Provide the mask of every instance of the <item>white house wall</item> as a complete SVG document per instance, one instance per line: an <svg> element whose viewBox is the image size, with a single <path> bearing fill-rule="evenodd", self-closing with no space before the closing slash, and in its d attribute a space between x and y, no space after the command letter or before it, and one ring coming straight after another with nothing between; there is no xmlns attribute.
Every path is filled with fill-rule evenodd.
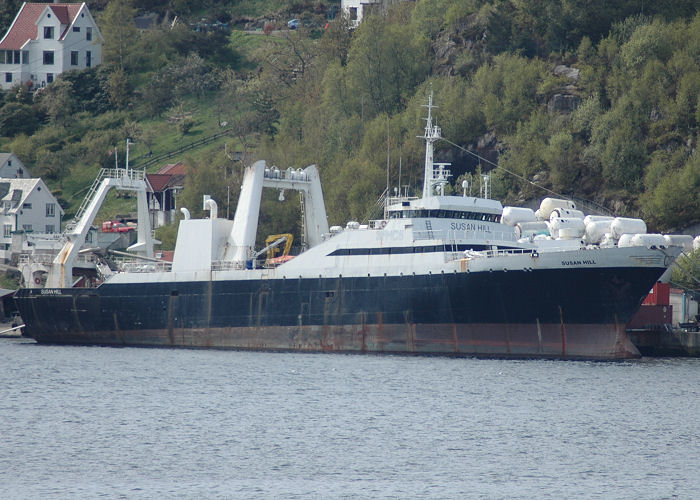
<svg viewBox="0 0 700 500"><path fill-rule="evenodd" d="M362 21L364 6L373 3L377 3L373 0L342 0L341 5L344 12L348 15L353 26L357 26Z"/></svg>
<svg viewBox="0 0 700 500"><path fill-rule="evenodd" d="M21 229L30 229L34 234L47 232L47 225L53 226L53 233L60 233L61 227L62 210L56 199L43 182L39 181L29 194L25 192L20 206L15 210L7 211L3 208L0 214L0 258L10 259L12 238L11 234L7 234L5 226L10 226L9 232ZM46 216L46 206L49 202L54 204L54 216ZM9 193L14 189L11 187Z"/></svg>
<svg viewBox="0 0 700 500"><path fill-rule="evenodd" d="M341 0L341 7L347 16L348 15L352 26L356 27L361 23L363 18L373 12L384 12L388 7L391 4L400 2L402 0Z"/></svg>
<svg viewBox="0 0 700 500"><path fill-rule="evenodd" d="M29 178L30 176L29 172L19 159L13 154L5 157L5 154L0 153L0 178Z"/></svg>
<svg viewBox="0 0 700 500"><path fill-rule="evenodd" d="M44 189L38 192L35 190L24 202L22 207L17 215L18 229L23 229L25 225L31 226L31 230L36 233L53 232L60 232L60 216L59 212L60 208L55 199L48 190ZM46 205L50 203L54 203L54 216L46 216ZM53 231L47 231L47 225L53 226ZM31 204L31 208L25 208L27 204Z"/></svg>
<svg viewBox="0 0 700 500"><path fill-rule="evenodd" d="M62 58L64 62L63 70L67 71L75 69L83 69L87 67L87 52L90 52L91 58L90 68L101 63L102 57L102 48L99 42L101 35L87 8L84 5L80 12L76 17L74 23L70 26L63 42L63 53ZM78 65L71 65L71 55L72 50L78 52ZM86 36L88 27L92 29L92 40L87 40ZM74 32L77 27L80 31Z"/></svg>
<svg viewBox="0 0 700 500"><path fill-rule="evenodd" d="M27 68L23 73L23 81L27 80L27 76L35 75L33 81L35 85L44 86L54 80L57 75L61 73L64 66L63 53L62 49L63 43L58 40L62 31L60 22L47 6L44 12L39 18L37 22L38 31L37 36L37 40L29 42L25 47L29 45L29 64ZM54 64L44 64L44 52L52 51L54 56ZM53 35L53 39L44 39L44 27L53 27L54 31Z"/></svg>

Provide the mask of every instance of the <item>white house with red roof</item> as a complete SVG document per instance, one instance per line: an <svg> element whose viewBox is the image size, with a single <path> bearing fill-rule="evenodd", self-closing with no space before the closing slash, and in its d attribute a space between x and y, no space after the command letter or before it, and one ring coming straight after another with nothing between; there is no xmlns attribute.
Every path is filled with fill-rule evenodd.
<svg viewBox="0 0 700 500"><path fill-rule="evenodd" d="M45 86L53 81L60 73L74 69L82 69L100 64L102 60L102 50L103 38L88 8L86 3L34 3L24 2L8 31L0 41L0 88L6 90L20 83L35 87Z"/></svg>

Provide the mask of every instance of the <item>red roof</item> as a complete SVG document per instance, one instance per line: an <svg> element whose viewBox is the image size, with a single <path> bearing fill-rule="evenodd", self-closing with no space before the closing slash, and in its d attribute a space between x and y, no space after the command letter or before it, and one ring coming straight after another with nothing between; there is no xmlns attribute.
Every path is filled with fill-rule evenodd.
<svg viewBox="0 0 700 500"><path fill-rule="evenodd" d="M0 42L0 50L20 50L28 40L35 40L37 37L37 28L36 23L39 17L48 6L51 10L62 25L66 25L66 30L59 35L59 40L63 38L69 26L78 14L83 4L74 3L66 4L24 3L12 25L4 37Z"/></svg>
<svg viewBox="0 0 700 500"><path fill-rule="evenodd" d="M183 188L186 176L185 166L181 161L173 164L169 164L163 167L155 174L147 174L147 179L154 192L160 192L165 190L168 188Z"/></svg>
<svg viewBox="0 0 700 500"><path fill-rule="evenodd" d="M172 250L162 250L161 252L160 250L161 256L161 260L172 262L174 257L174 251Z"/></svg>
<svg viewBox="0 0 700 500"><path fill-rule="evenodd" d="M180 175L186 175L185 168L184 164L182 162L178 162L174 164L169 164L160 169L156 174Z"/></svg>
<svg viewBox="0 0 700 500"><path fill-rule="evenodd" d="M147 179L153 190L155 192L163 191L168 184L171 178L171 176L167 174L147 174Z"/></svg>

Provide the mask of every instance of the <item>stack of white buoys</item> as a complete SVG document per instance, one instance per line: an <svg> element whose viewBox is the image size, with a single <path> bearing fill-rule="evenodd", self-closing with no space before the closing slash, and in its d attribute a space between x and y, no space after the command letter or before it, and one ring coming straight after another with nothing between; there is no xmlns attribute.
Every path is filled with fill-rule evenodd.
<svg viewBox="0 0 700 500"><path fill-rule="evenodd" d="M569 200L552 198L546 198L541 201L540 207L536 212L537 221L549 221L549 231L552 237L556 239L578 239L582 237L585 231L585 226L583 221L584 215L581 211L576 209L574 202Z"/></svg>
<svg viewBox="0 0 700 500"><path fill-rule="evenodd" d="M665 248L668 244L663 234L634 234L630 240L630 246L641 246L649 248Z"/></svg>
<svg viewBox="0 0 700 500"><path fill-rule="evenodd" d="M615 245L615 241L610 233L605 233L601 240L600 241L599 246L603 248L614 247Z"/></svg>
<svg viewBox="0 0 700 500"><path fill-rule="evenodd" d="M618 248L619 247L628 247L632 246L631 244L631 240L634 235L635 234L628 233L620 236L620 237L617 241Z"/></svg>
<svg viewBox="0 0 700 500"><path fill-rule="evenodd" d="M568 218L554 217L550 219L549 227L551 236L556 239L579 239L585 234L585 226L583 218Z"/></svg>
<svg viewBox="0 0 700 500"><path fill-rule="evenodd" d="M515 225L515 231L517 239L536 237L541 235L546 236L550 236L549 222L536 221L534 222L520 222Z"/></svg>
<svg viewBox="0 0 700 500"><path fill-rule="evenodd" d="M610 226L615 217L587 215L584 219L585 231L585 240L587 244L600 245L607 234L611 240L610 231L611 233Z"/></svg>
<svg viewBox="0 0 700 500"><path fill-rule="evenodd" d="M575 202L569 200L552 198L546 198L541 201L540 208L535 213L537 221L545 221L550 220L551 213L556 209L561 209L576 210Z"/></svg>
<svg viewBox="0 0 700 500"><path fill-rule="evenodd" d="M581 210L566 208L556 208L551 212L550 217L550 221L555 218L569 218L584 219L584 214Z"/></svg>
<svg viewBox="0 0 700 500"><path fill-rule="evenodd" d="M535 213L531 208L514 207L508 206L503 209L501 220L502 223L510 226L514 226L519 223L527 223L536 221Z"/></svg>
<svg viewBox="0 0 700 500"><path fill-rule="evenodd" d="M593 222L604 221L611 222L616 218L612 216L587 215L584 218L584 223L587 225Z"/></svg>
<svg viewBox="0 0 700 500"><path fill-rule="evenodd" d="M617 217L612 221L610 229L612 237L618 241L624 234L645 234L647 231L646 223L641 219Z"/></svg>
<svg viewBox="0 0 700 500"><path fill-rule="evenodd" d="M667 246L681 246L684 252L689 252L693 250L694 246L694 241L692 235L664 235L665 240ZM700 239L696 238L697 239L700 245Z"/></svg>

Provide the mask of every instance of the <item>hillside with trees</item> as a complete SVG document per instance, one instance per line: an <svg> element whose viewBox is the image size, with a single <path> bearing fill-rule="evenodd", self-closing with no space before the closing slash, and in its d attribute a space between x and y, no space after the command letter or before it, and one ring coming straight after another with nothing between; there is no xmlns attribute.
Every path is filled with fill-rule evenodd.
<svg viewBox="0 0 700 500"><path fill-rule="evenodd" d="M369 16L353 31L339 11L339 1L231 2L211 0L198 4L176 0L103 0L88 2L105 37L104 65L63 75L39 93L19 87L0 96L0 150L13 151L34 173L47 179L70 215L100 168L114 165L113 151L132 136L135 168L147 155L167 152L186 142L227 130L227 135L208 147L185 154L189 182L178 202L200 214L203 192L219 200L220 214L233 214L243 165L230 152L242 151L244 164L260 158L281 167L319 165L331 225L366 219L386 185L407 185L413 193L422 183L423 144L415 137L422 132L425 99L431 88L435 92L436 116L446 140L437 144L437 160L452 162L453 186L468 178L478 187L479 173L491 172L493 196L513 205L554 193L592 201L618 215L643 216L653 231L679 229L700 222L700 156L697 151L700 116L700 16L694 1L658 2L586 0L420 0L394 3L385 14ZM280 203L273 193L264 199L261 232L298 232L298 199ZM151 29L137 31L132 18L153 11L158 23ZM228 23L232 30L197 29L200 19ZM9 26L8 16L13 0L0 9L0 25ZM294 16L303 22L298 30L286 31L286 21ZM108 206L116 210L124 200L113 199Z"/></svg>

